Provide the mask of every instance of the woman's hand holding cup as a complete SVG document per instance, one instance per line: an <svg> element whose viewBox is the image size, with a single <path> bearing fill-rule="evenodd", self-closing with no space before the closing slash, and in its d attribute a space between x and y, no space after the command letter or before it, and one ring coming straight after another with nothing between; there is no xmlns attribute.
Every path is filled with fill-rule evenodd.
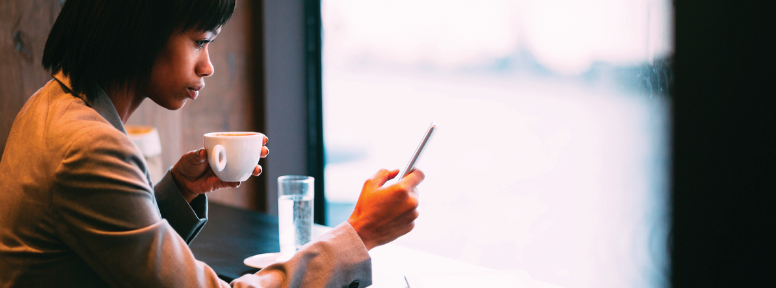
<svg viewBox="0 0 776 288"><path fill-rule="evenodd" d="M205 134L205 148L189 152L183 155L171 170L172 176L185 199L190 203L197 195L225 188L235 188L252 175L257 176L261 174L262 168L258 163L260 158L266 157L269 152L266 146L268 138L261 133L251 132L222 132ZM220 145L220 155L210 155L216 145ZM222 169L216 173L213 167ZM214 163L220 161L221 167Z"/></svg>

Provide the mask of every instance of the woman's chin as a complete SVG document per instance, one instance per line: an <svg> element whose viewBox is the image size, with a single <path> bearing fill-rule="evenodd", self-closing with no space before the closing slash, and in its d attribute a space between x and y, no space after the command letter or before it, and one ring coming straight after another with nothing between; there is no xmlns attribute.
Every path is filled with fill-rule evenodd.
<svg viewBox="0 0 776 288"><path fill-rule="evenodd" d="M165 107L166 109L171 110L178 110L182 108L186 104L187 100L188 99L184 99L184 100L176 102L174 102L171 106Z"/></svg>
<svg viewBox="0 0 776 288"><path fill-rule="evenodd" d="M189 98L185 98L181 100L170 100L162 102L160 101L156 101L156 100L152 98L153 101L158 105L168 110L178 110L182 108L186 103L188 99Z"/></svg>

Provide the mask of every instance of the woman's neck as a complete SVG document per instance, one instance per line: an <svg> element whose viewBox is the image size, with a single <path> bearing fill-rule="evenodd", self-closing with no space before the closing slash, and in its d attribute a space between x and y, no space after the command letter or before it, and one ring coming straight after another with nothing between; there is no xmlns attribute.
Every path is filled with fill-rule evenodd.
<svg viewBox="0 0 776 288"><path fill-rule="evenodd" d="M140 105L144 101L145 97L139 95L134 88L120 87L115 85L105 90L105 91L111 100L123 124L126 124L129 118Z"/></svg>

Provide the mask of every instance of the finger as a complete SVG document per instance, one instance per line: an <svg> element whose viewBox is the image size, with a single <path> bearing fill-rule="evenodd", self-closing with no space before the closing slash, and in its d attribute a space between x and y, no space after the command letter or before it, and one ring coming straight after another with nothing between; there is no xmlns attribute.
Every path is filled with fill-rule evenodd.
<svg viewBox="0 0 776 288"><path fill-rule="evenodd" d="M414 221L419 217L419 213L417 209L410 209L400 215L396 221L399 223L410 223Z"/></svg>
<svg viewBox="0 0 776 288"><path fill-rule="evenodd" d="M400 226L396 227L395 233L391 240L392 241L402 236L407 234L413 230L415 226L416 225L414 221L409 221L409 223L403 222L401 223L407 223Z"/></svg>
<svg viewBox="0 0 776 288"><path fill-rule="evenodd" d="M206 157L206 151L203 149L198 149L200 150L196 150L190 151L183 155L182 157L186 163L193 166L197 166L201 164L205 161Z"/></svg>
<svg viewBox="0 0 776 288"><path fill-rule="evenodd" d="M415 187L416 188L412 188L409 192L410 196L415 198L415 201L418 201L419 199L419 192L417 188Z"/></svg>
<svg viewBox="0 0 776 288"><path fill-rule="evenodd" d="M261 166L259 165L257 165L254 169L252 173L253 176L259 176L261 174L263 170Z"/></svg>
<svg viewBox="0 0 776 288"><path fill-rule="evenodd" d="M413 169L412 172L400 180L400 182L402 182L410 187L414 187L418 185L425 179L425 175L422 171L418 169Z"/></svg>
<svg viewBox="0 0 776 288"><path fill-rule="evenodd" d="M389 180L394 178L398 175L399 171L400 170L392 170L390 171L385 169L381 169L371 178L366 182L373 188L377 188L381 187Z"/></svg>
<svg viewBox="0 0 776 288"><path fill-rule="evenodd" d="M241 182L230 182L224 181L219 178L215 174L211 169L207 174L207 178L206 182L208 183L207 186L210 187L209 192L225 188L236 188L240 186Z"/></svg>
<svg viewBox="0 0 776 288"><path fill-rule="evenodd" d="M207 153L206 149L202 148L201 148L197 154L197 159L200 163L204 163L207 159Z"/></svg>
<svg viewBox="0 0 776 288"><path fill-rule="evenodd" d="M221 181L222 188L236 188L240 186L242 181L232 182Z"/></svg>
<svg viewBox="0 0 776 288"><path fill-rule="evenodd" d="M202 176L203 179L205 179L204 183L205 187L204 191L211 192L218 189L224 188L223 183L215 174L212 169L208 169Z"/></svg>
<svg viewBox="0 0 776 288"><path fill-rule="evenodd" d="M268 155L269 151L267 147L263 145L261 153L261 158L265 158Z"/></svg>
<svg viewBox="0 0 776 288"><path fill-rule="evenodd" d="M268 138L265 136L263 136L263 140L262 144L263 143L262 145L266 145L268 142Z"/></svg>
<svg viewBox="0 0 776 288"><path fill-rule="evenodd" d="M412 201L414 201L416 203L416 207L419 199L419 195L418 190L416 187L412 187L408 192L410 198L412 198L411 202Z"/></svg>
<svg viewBox="0 0 776 288"><path fill-rule="evenodd" d="M415 226L416 225L414 221L404 227L401 232L400 232L402 236L407 234L413 230Z"/></svg>

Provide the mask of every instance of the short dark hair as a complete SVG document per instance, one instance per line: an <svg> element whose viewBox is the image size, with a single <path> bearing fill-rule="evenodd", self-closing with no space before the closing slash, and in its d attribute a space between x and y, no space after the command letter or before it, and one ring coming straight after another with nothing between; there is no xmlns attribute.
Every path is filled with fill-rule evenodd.
<svg viewBox="0 0 776 288"><path fill-rule="evenodd" d="M226 23L231 17L234 10L235 0L67 0L55 22L46 42L42 62L43 67L53 73L60 71L69 76L74 93L82 93L89 83L109 85L120 85L123 89L128 85L147 85L154 63L172 34L192 29L203 31L214 30Z"/></svg>

